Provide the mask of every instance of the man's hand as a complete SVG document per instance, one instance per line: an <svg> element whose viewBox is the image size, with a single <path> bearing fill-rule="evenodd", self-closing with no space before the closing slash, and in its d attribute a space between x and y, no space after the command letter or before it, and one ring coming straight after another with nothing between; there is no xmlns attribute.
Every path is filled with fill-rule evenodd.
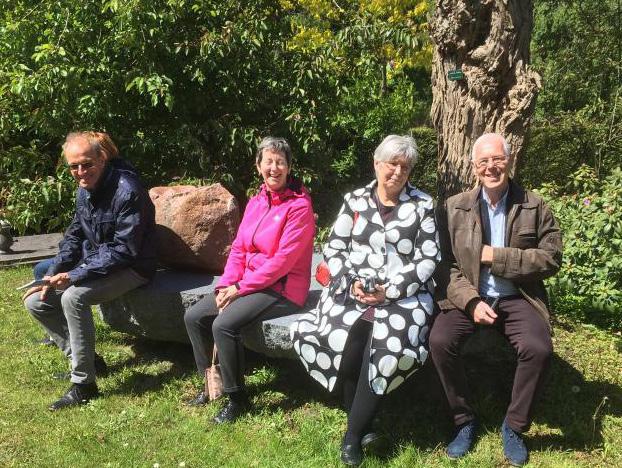
<svg viewBox="0 0 622 468"><path fill-rule="evenodd" d="M215 299L217 307L221 311L227 307L231 303L239 297L239 290L234 284L225 288L219 289L217 295Z"/></svg>
<svg viewBox="0 0 622 468"><path fill-rule="evenodd" d="M21 298L22 303L23 302L31 295L42 290L44 286L39 285L41 286L35 286L30 288L26 291L24 293ZM44 297L40 299L43 301Z"/></svg>
<svg viewBox="0 0 622 468"><path fill-rule="evenodd" d="M494 251L493 247L492 247L488 245L483 245L481 253L481 258L480 260L482 264L487 265L491 265L493 261L493 251Z"/></svg>
<svg viewBox="0 0 622 468"><path fill-rule="evenodd" d="M356 300L365 304L372 306L379 304L384 302L386 297L385 292L384 286L380 285L376 285L374 293L368 293L363 290L361 281L355 280L352 286L352 293Z"/></svg>
<svg viewBox="0 0 622 468"><path fill-rule="evenodd" d="M65 289L71 285L70 277L68 273L64 272L65 273L59 273L50 277L51 276L45 276L43 279L48 282L46 283L55 289L60 290Z"/></svg>
<svg viewBox="0 0 622 468"><path fill-rule="evenodd" d="M483 301L480 301L473 310L473 319L475 323L479 324L492 325L497 317L497 315L493 309L487 304Z"/></svg>

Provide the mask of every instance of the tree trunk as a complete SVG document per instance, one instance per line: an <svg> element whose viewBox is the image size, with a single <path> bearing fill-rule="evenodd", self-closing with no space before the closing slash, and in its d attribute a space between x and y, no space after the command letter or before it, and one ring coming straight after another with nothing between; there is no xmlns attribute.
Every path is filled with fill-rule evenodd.
<svg viewBox="0 0 622 468"><path fill-rule="evenodd" d="M470 162L471 147L476 138L487 131L503 134L512 148L512 169L522 153L527 128L533 112L540 83L540 76L529 67L529 50L533 21L533 0L436 0L436 8L430 26L434 49L432 75L433 97L431 117L438 135L438 196L441 201L452 195L474 187L475 179ZM447 73L453 70L462 70L465 78L450 82Z"/></svg>

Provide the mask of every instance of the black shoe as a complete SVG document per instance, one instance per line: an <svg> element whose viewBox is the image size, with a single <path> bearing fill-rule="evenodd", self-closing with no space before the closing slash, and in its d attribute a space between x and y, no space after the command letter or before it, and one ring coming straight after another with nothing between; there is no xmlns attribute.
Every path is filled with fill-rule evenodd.
<svg viewBox="0 0 622 468"><path fill-rule="evenodd" d="M48 407L49 410L54 411L62 409L67 407L81 405L88 403L91 399L96 398L99 394L98 388L95 382L87 384L73 384L63 396Z"/></svg>
<svg viewBox="0 0 622 468"><path fill-rule="evenodd" d="M108 366L104 360L99 354L95 353L94 362L95 369L95 373L97 377L106 377L109 373ZM71 372L58 372L60 373L55 373L51 376L57 380L70 380L71 376Z"/></svg>
<svg viewBox="0 0 622 468"><path fill-rule="evenodd" d="M363 457L363 453L361 443L346 444L344 439L341 448L341 454L340 458L342 462L346 465L351 466L358 466L362 463Z"/></svg>
<svg viewBox="0 0 622 468"><path fill-rule="evenodd" d="M234 422L236 420L242 415L248 411L248 404L236 402L230 399L229 401L222 409L214 418L213 421L218 424Z"/></svg>
<svg viewBox="0 0 622 468"><path fill-rule="evenodd" d="M360 443L361 447L366 450L374 451L378 449L383 439L379 433L371 431L364 435L363 436Z"/></svg>
<svg viewBox="0 0 622 468"><path fill-rule="evenodd" d="M187 406L191 406L196 407L205 405L209 403L209 399L207 395L202 391L194 398L185 402L186 407Z"/></svg>

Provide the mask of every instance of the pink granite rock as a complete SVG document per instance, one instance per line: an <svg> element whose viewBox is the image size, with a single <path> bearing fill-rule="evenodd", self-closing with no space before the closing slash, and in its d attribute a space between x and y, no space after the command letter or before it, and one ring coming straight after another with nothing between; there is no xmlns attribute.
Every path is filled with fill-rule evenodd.
<svg viewBox="0 0 622 468"><path fill-rule="evenodd" d="M218 274L222 272L239 224L240 217L238 204L234 197L220 183L203 187L185 186L155 187L148 191L156 209L156 231L158 256L161 263L174 268L198 269Z"/></svg>

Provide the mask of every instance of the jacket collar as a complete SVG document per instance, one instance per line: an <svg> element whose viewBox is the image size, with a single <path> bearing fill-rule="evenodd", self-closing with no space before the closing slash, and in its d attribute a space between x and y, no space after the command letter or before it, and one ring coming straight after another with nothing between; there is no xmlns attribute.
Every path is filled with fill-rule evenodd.
<svg viewBox="0 0 622 468"><path fill-rule="evenodd" d="M290 198L301 198L308 195L308 191L303 185L300 179L290 176L286 186L281 192L269 192L265 184L262 183L259 196L267 198L269 197L272 204L277 205L281 204Z"/></svg>
<svg viewBox="0 0 622 468"><path fill-rule="evenodd" d="M510 178L509 183L507 205L509 211L511 206L516 205L521 205L525 207L531 206L533 203L529 201L527 193L522 187L514 182ZM478 208L479 198L483 186L479 185L467 192L466 192L464 197L459 201L456 207L464 210L468 210Z"/></svg>
<svg viewBox="0 0 622 468"><path fill-rule="evenodd" d="M109 191L112 185L114 174L115 176L116 172L111 164L107 162L104 171L100 177L94 190L90 191L83 189L86 194L86 198L92 202L96 202L100 198Z"/></svg>
<svg viewBox="0 0 622 468"><path fill-rule="evenodd" d="M375 179L367 185L361 189L355 190L352 195L355 200L363 200L367 203L355 203L360 207L364 207L364 210L356 210L359 214L372 223L384 226L375 201L372 195L377 186L377 180ZM415 201L418 190L408 182L406 183L400 192L398 199L400 204Z"/></svg>

